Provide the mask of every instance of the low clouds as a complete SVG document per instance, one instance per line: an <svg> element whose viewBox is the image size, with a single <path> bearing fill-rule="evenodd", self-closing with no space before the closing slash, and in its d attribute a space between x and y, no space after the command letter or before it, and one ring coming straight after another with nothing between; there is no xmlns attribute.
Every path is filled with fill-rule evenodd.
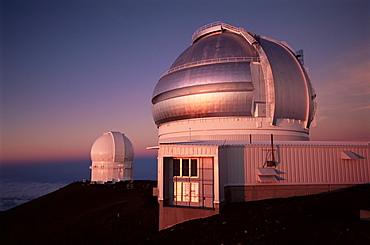
<svg viewBox="0 0 370 245"><path fill-rule="evenodd" d="M370 62L354 63L347 62L344 60L332 66L322 78L321 84L319 86L318 93L325 109L331 110L333 109L337 110L342 109L347 110L351 110L355 108L362 108L368 106L370 91L369 83L370 73Z"/></svg>
<svg viewBox="0 0 370 245"><path fill-rule="evenodd" d="M352 109L352 111L366 110L370 110L370 106L363 106L365 107L361 107Z"/></svg>
<svg viewBox="0 0 370 245"><path fill-rule="evenodd" d="M59 189L68 184L64 183L52 183L30 182L20 182L3 179L4 180L0 180L0 211L4 211L44 195Z"/></svg>
<svg viewBox="0 0 370 245"><path fill-rule="evenodd" d="M6 210L29 201L54 191L74 181L80 181L84 179L90 179L90 169L91 161L82 162L78 161L72 161L70 162L50 162L42 164L33 163L27 164L29 165L0 166L0 211ZM156 172L157 162L156 157L152 158L134 158L134 180L157 180Z"/></svg>

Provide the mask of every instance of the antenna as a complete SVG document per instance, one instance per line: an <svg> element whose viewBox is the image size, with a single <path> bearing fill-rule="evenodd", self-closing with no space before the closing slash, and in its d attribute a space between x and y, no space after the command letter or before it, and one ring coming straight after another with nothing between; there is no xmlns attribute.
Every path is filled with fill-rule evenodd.
<svg viewBox="0 0 370 245"><path fill-rule="evenodd" d="M191 127L189 127L189 142L191 142Z"/></svg>
<svg viewBox="0 0 370 245"><path fill-rule="evenodd" d="M274 151L273 138L273 134L271 134L271 146L272 158L273 164L275 167L275 160Z"/></svg>

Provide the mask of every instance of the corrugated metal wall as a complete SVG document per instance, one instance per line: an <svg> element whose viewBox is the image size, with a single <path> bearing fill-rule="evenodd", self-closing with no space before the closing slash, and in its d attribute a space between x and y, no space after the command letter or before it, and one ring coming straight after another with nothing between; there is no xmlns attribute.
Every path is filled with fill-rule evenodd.
<svg viewBox="0 0 370 245"><path fill-rule="evenodd" d="M277 169L286 174L278 175L286 180L269 183L260 183L263 184L299 184L344 183L363 183L370 182L370 155L368 146L320 146L304 145L300 146L280 145L274 145L275 159L278 164ZM256 169L261 168L266 160L266 156L271 152L271 147L267 146L261 146L249 145L244 148L245 176L245 184L250 185L258 184ZM365 158L363 159L357 159L345 160L341 158L342 151L351 151ZM231 177L229 173L229 182L233 181Z"/></svg>
<svg viewBox="0 0 370 245"><path fill-rule="evenodd" d="M278 170L285 173L277 176L286 179L272 182L261 182L257 172L258 168L262 168L266 161L271 161L272 148L268 145L227 145L223 146L211 145L182 145L161 145L159 150L158 167L158 176L159 200L163 200L163 178L162 174L163 168L162 159L166 157L201 157L210 156L214 158L214 202L219 203L225 200L234 201L256 200L277 197L285 197L295 195L304 195L326 191L347 185L365 183L370 182L370 147L365 145L342 146L338 145L312 145L308 144L296 145L283 145L275 144L273 148ZM342 159L342 151L350 151L362 157L362 159ZM255 188L249 190L245 188Z"/></svg>

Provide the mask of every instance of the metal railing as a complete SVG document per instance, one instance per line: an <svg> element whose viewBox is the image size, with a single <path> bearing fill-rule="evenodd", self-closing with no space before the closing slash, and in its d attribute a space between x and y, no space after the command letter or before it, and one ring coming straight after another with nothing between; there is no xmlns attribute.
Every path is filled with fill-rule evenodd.
<svg viewBox="0 0 370 245"><path fill-rule="evenodd" d="M192 37L192 41L196 40L198 37L199 33L200 33L206 29L217 26L223 25L224 24L220 21L215 21L217 22L213 22L203 26L199 28L193 33Z"/></svg>
<svg viewBox="0 0 370 245"><path fill-rule="evenodd" d="M193 33L192 38L192 42L194 42L198 37L199 39L199 35L203 33L204 30L217 26L219 26L222 28L220 29L225 29L236 33L241 35L251 44L257 43L256 39L250 34L252 33L247 32L244 28L238 27L233 26L222 22L220 21L216 21L218 22L213 22L203 26L199 28Z"/></svg>
<svg viewBox="0 0 370 245"><path fill-rule="evenodd" d="M217 63L239 62L258 62L260 61L259 57L223 57L225 58L220 58L210 59L193 62L188 63L178 66L174 67L170 69L166 72L159 78L161 78L166 75L175 71L181 70L187 68L203 65L205 65Z"/></svg>

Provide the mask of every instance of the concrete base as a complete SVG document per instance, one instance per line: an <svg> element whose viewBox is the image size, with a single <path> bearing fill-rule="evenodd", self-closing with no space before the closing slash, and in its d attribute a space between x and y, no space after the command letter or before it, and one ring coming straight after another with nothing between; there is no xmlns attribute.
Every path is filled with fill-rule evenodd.
<svg viewBox="0 0 370 245"><path fill-rule="evenodd" d="M185 207L175 206L177 207L169 206L165 206L163 205L163 201L159 201L160 208L159 213L159 230L162 230L170 227L179 223L185 222L186 221L195 219L208 217L217 214L219 214L219 208L218 206L213 209L207 209L195 208Z"/></svg>
<svg viewBox="0 0 370 245"><path fill-rule="evenodd" d="M354 185L346 184L312 184L310 185L267 185L245 186L231 186L225 187L225 196L226 202L240 202L260 200L266 199L277 198L285 198L295 196L302 196L316 194L324 192L332 191L337 189L346 188Z"/></svg>

